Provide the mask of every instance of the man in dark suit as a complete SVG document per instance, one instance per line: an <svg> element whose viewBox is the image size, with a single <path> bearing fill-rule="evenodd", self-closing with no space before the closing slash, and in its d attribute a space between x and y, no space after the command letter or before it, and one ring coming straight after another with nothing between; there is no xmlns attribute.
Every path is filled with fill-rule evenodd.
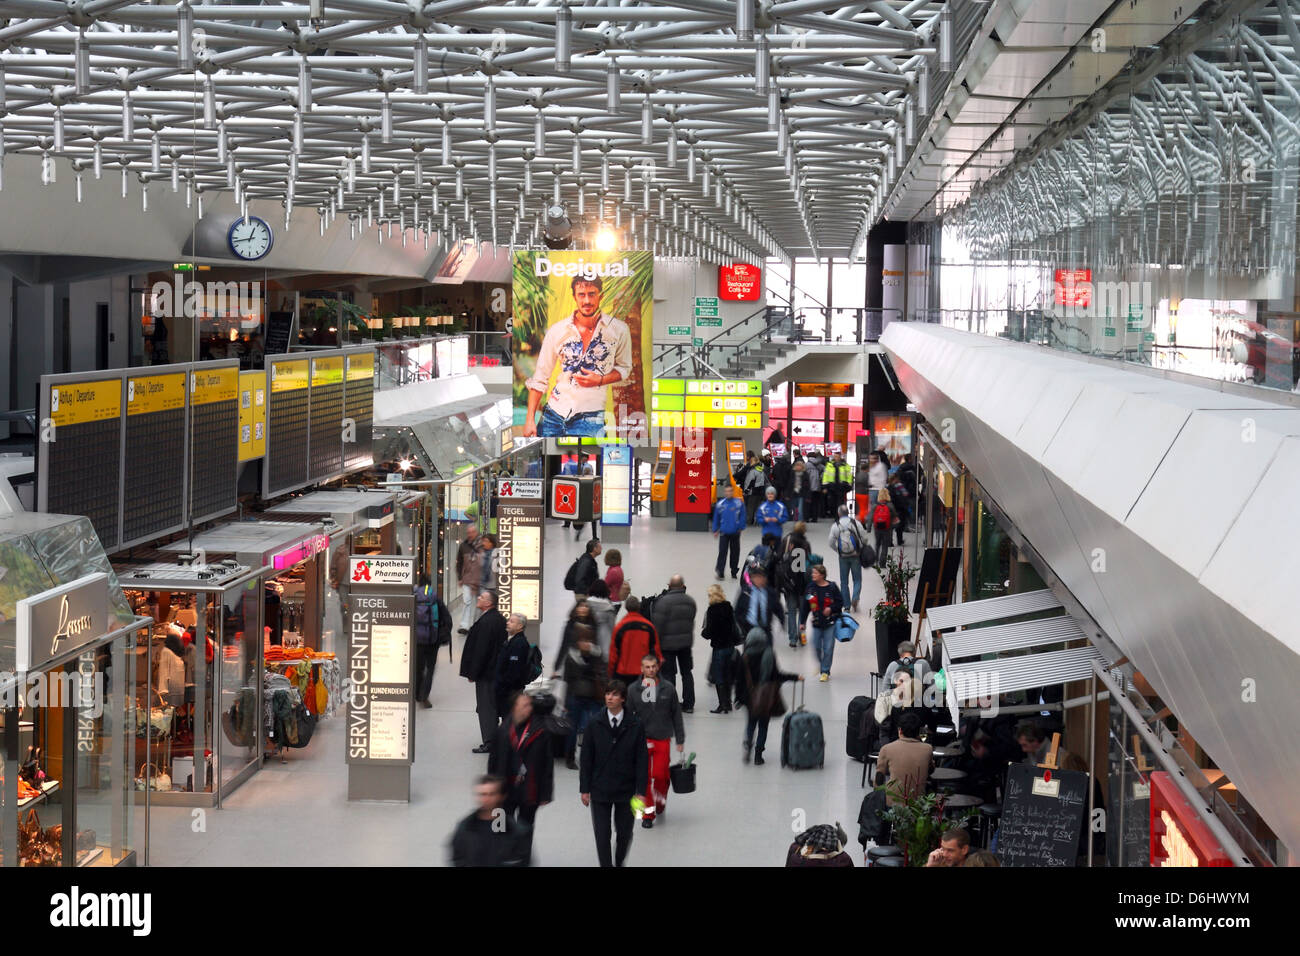
<svg viewBox="0 0 1300 956"><path fill-rule="evenodd" d="M484 589L479 592L477 606L482 614L470 629L462 652L460 675L475 684L476 708L480 726L481 744L472 751L481 754L489 753L495 736L499 717L495 691L498 658L508 639L506 620L497 609L497 596L495 591Z"/></svg>
<svg viewBox="0 0 1300 956"><path fill-rule="evenodd" d="M591 808L599 862L602 867L623 866L632 841L634 818L631 800L646 791L648 780L648 753L644 728L624 707L628 690L622 681L612 680L605 693L606 710L592 718L585 731L580 764L580 794L583 804ZM611 813L614 821L616 844L612 862L610 843Z"/></svg>

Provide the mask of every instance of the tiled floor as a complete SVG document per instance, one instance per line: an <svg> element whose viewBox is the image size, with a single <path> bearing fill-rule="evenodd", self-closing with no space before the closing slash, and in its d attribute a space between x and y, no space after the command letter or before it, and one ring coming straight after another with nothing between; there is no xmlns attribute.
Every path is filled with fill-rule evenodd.
<svg viewBox="0 0 1300 956"><path fill-rule="evenodd" d="M458 675L460 637L454 665L442 657L435 680L432 710L418 710L412 801L409 805L356 804L347 802L342 719L322 723L308 749L290 752L288 764L271 761L217 810L154 809L151 834L151 863L175 865L444 865L447 841L457 821L471 810L471 784L486 762L469 751L478 740L473 688ZM818 683L811 646L792 651L777 634L777 655L782 667L807 675L807 706L822 716L826 739L826 767L799 772L779 767L779 721L772 722L767 765L743 766L740 751L744 714L709 715L717 700L704 678L709 652L702 640L696 646L697 712L686 717L687 749L698 754L700 787L695 794L670 796L667 817L651 831L636 828L629 865L781 865L793 834L809 824L839 820L850 834L850 848L860 863L855 840L862 765L845 756L845 713L851 697L866 692L875 654L867 609L882 595L878 577L869 571L863 577L861 636L837 649L830 683ZM713 537L702 533L674 533L672 519L638 518L630 545L622 545L625 573L636 595L658 593L674 571L684 574L702 612L717 550ZM588 811L579 802L576 773L557 764L555 802L539 812L533 862L551 866L594 866L595 852ZM559 582L582 546L556 523L546 531L547 587L541 649L549 668L570 603ZM810 526L812 544L823 553L829 522ZM759 540L752 527L741 541L745 552Z"/></svg>

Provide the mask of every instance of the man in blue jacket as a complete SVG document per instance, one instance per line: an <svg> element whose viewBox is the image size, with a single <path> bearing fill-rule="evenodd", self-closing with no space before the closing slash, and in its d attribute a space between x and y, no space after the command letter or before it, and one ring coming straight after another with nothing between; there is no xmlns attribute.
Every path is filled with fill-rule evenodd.
<svg viewBox="0 0 1300 956"><path fill-rule="evenodd" d="M716 504L712 520L712 529L714 536L719 538L719 549L715 572L717 580L723 580L724 563L729 551L731 574L733 579L739 576L740 535L746 524L746 511L744 503L738 498L734 497L731 483L724 483L721 489L722 497Z"/></svg>
<svg viewBox="0 0 1300 956"><path fill-rule="evenodd" d="M766 500L757 508L756 517L762 536L773 535L779 541L783 536L783 524L789 520L789 514L785 505L777 499L777 489L773 486L767 486L765 493Z"/></svg>

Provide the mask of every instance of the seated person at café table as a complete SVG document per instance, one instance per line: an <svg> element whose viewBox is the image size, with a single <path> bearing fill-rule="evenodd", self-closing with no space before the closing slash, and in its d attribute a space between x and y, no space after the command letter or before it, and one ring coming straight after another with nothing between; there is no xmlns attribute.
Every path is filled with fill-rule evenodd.
<svg viewBox="0 0 1300 956"><path fill-rule="evenodd" d="M931 745L918 739L922 723L918 714L908 712L899 717L899 738L881 748L877 761L876 786L885 785L887 805L891 807L924 793L933 764L933 751Z"/></svg>
<svg viewBox="0 0 1300 956"><path fill-rule="evenodd" d="M929 867L958 867L963 866L970 851L970 835L962 826L945 831L941 838L940 846L931 852L925 865Z"/></svg>

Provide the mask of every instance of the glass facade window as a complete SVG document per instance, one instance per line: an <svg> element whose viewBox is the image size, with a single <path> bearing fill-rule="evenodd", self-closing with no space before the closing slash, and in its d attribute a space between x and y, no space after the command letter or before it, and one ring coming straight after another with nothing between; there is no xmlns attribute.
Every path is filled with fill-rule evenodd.
<svg viewBox="0 0 1300 956"><path fill-rule="evenodd" d="M929 225L913 228L913 241L940 247L938 297L942 321L955 327L1220 380L1295 392L1300 376L1300 307L1296 287L1297 188L1300 158L1294 142L1300 105L1288 80L1295 70L1295 55L1286 27L1294 18L1289 6L1261 3L1192 48L1170 58L1149 78L1123 89L1098 113L1050 146L982 183L977 194ZM1097 53L1097 73L1111 73ZM1092 54L1076 56L1075 73ZM1237 89L1232 97L1212 93Z"/></svg>

